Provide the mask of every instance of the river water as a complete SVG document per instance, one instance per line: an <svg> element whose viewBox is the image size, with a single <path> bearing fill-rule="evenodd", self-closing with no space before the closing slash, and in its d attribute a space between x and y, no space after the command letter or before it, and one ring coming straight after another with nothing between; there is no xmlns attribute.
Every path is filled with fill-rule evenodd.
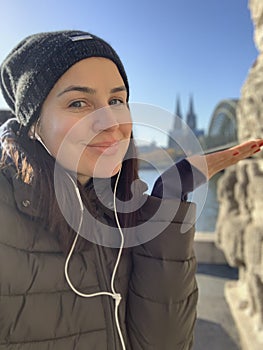
<svg viewBox="0 0 263 350"><path fill-rule="evenodd" d="M217 187L217 182L221 175L222 174L217 174L211 179L206 187L206 194L204 198L206 200L202 200L202 204L197 202L197 213L198 218L196 224L196 232L214 232L218 213ZM158 173L154 170L140 170L139 172L141 179L147 183L149 188L147 193L150 193L154 183L158 176ZM193 194L193 198L196 196ZM195 195L198 196L198 194Z"/></svg>

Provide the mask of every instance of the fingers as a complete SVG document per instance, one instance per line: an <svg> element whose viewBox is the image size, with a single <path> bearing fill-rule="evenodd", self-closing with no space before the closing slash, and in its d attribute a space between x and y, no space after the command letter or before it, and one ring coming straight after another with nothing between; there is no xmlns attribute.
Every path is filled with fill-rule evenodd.
<svg viewBox="0 0 263 350"><path fill-rule="evenodd" d="M204 156L205 158L206 168L205 166L201 156L193 156L188 158L189 162L202 172L208 180L217 173L222 170L228 167L237 163L241 160L245 159L260 151L263 146L263 139L256 139L254 140L246 141L232 148L217 152L208 154Z"/></svg>
<svg viewBox="0 0 263 350"><path fill-rule="evenodd" d="M220 171L228 167L237 163L241 160L245 159L260 151L263 144L263 139L257 139L255 140L247 141L229 149L207 155L206 158L208 172L208 180L214 175Z"/></svg>
<svg viewBox="0 0 263 350"><path fill-rule="evenodd" d="M262 146L263 146L263 140L261 139L255 139L257 140L253 140L247 141L241 144L229 149L229 151L233 154L231 155L240 159L243 159L252 155L259 152L260 151Z"/></svg>

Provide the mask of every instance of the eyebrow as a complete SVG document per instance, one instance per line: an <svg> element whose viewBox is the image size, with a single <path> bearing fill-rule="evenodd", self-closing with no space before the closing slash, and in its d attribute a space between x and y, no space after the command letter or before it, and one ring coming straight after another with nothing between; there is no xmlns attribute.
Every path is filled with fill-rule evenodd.
<svg viewBox="0 0 263 350"><path fill-rule="evenodd" d="M77 86L73 85L68 87L59 93L58 92L57 97L59 97L64 94L68 92L75 91L83 92L88 94L92 94L92 95L96 94L97 91L95 89L85 86ZM122 86L116 87L111 89L110 92L110 93L114 93L123 91L127 91L126 87L124 85Z"/></svg>

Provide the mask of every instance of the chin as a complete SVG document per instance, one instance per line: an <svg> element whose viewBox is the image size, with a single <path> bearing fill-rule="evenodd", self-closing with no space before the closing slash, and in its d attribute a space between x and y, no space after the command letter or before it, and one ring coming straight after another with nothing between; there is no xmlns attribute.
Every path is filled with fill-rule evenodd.
<svg viewBox="0 0 263 350"><path fill-rule="evenodd" d="M120 171L121 167L122 166L117 166L117 167L112 170L112 169L107 170L107 169L103 168L105 169L99 169L101 170L97 169L93 174L93 177L100 178L110 178L114 176Z"/></svg>
<svg viewBox="0 0 263 350"><path fill-rule="evenodd" d="M120 171L121 167L121 165L117 165L113 170L109 165L109 167L103 166L105 167L95 167L95 169L87 171L88 170L82 169L78 169L78 177L87 178L92 178L90 177L97 178L110 178L114 176Z"/></svg>

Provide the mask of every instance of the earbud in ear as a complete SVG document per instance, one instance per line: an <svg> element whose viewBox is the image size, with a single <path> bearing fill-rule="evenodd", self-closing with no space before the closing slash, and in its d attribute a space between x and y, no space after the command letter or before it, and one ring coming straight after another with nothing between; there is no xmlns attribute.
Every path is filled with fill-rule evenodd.
<svg viewBox="0 0 263 350"><path fill-rule="evenodd" d="M37 138L37 140L41 139L39 135L38 136L37 128L38 130L39 119L31 125L29 130L28 135L31 140L36 140Z"/></svg>
<svg viewBox="0 0 263 350"><path fill-rule="evenodd" d="M29 130L28 135L31 140L35 140L36 139L35 130L35 124L32 124Z"/></svg>

